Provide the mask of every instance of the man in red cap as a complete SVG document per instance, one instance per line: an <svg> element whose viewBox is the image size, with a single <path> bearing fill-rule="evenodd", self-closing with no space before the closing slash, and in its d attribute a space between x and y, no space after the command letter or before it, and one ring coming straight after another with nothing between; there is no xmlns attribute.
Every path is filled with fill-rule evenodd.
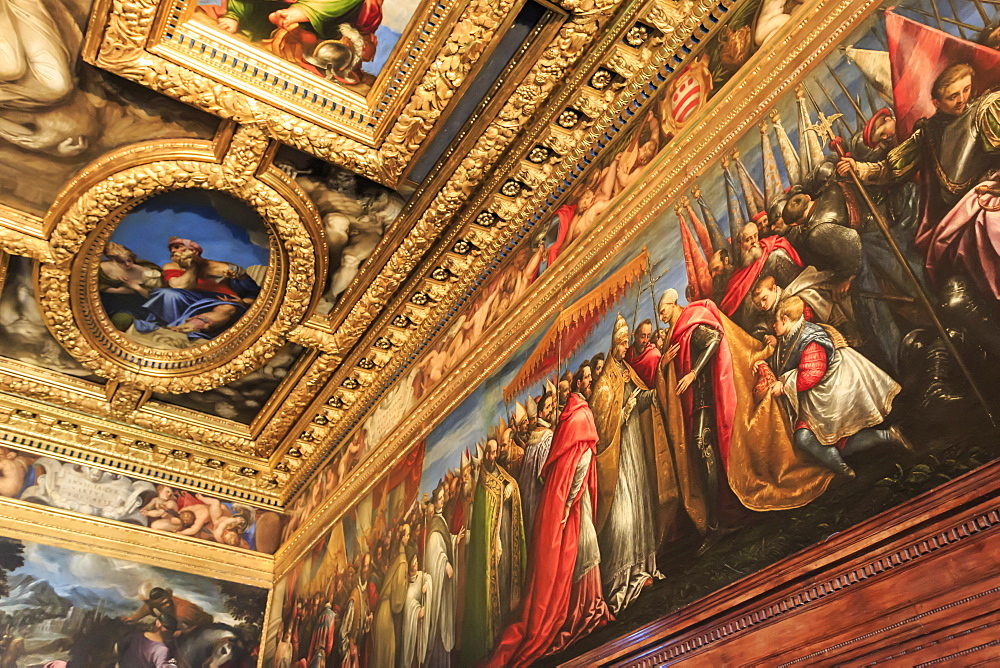
<svg viewBox="0 0 1000 668"><path fill-rule="evenodd" d="M863 144L873 152L881 153L883 157L897 144L896 129L896 119L891 110L887 108L881 108L873 115L865 125L862 135Z"/></svg>

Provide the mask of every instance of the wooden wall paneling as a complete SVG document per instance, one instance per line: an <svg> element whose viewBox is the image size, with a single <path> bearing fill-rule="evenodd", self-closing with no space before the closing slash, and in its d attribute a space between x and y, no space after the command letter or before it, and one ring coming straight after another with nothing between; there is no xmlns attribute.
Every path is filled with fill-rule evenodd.
<svg viewBox="0 0 1000 668"><path fill-rule="evenodd" d="M832 537L636 631L567 662L567 666L654 666L678 664L790 666L898 664L913 665L945 663L967 665L1000 660L1000 489L1000 462L994 462Z"/></svg>

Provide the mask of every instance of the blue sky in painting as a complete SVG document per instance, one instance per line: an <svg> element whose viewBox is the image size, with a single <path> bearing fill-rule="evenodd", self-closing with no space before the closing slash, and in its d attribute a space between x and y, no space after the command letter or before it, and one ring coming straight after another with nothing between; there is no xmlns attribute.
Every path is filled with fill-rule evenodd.
<svg viewBox="0 0 1000 668"><path fill-rule="evenodd" d="M376 75L380 73L391 55L393 49L401 36L401 32L398 32L383 24L376 30L375 35L378 40L378 46L373 61L362 65L362 70Z"/></svg>
<svg viewBox="0 0 1000 668"><path fill-rule="evenodd" d="M114 614L130 614L139 608L141 602L138 596L139 588L145 583L170 588L178 595L199 605L221 622L230 623L234 621L223 608L221 595L216 582L208 578L123 560L22 541L25 547L25 564L9 575L26 574L38 580L46 581L56 593L73 601L92 601L99 598L105 611ZM0 600L0 610L4 606Z"/></svg>
<svg viewBox="0 0 1000 668"><path fill-rule="evenodd" d="M204 257L208 259L231 262L245 268L254 265L267 265L269 254L268 247L253 242L265 243L264 224L256 212L245 204L225 194L183 190L161 194L143 203L127 214L112 235L111 240L130 248L137 256L162 266L170 260L166 242L173 236L194 240L204 248Z"/></svg>

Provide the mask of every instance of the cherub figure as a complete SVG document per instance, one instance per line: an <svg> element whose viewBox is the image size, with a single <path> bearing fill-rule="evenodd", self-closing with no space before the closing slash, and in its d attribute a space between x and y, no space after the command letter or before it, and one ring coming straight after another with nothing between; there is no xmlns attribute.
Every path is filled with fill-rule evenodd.
<svg viewBox="0 0 1000 668"><path fill-rule="evenodd" d="M170 486L160 484L156 486L156 495L144 506L139 511L141 515L152 520L148 526L155 530L176 532L182 528L182 522L179 515L180 511L176 500L174 491Z"/></svg>

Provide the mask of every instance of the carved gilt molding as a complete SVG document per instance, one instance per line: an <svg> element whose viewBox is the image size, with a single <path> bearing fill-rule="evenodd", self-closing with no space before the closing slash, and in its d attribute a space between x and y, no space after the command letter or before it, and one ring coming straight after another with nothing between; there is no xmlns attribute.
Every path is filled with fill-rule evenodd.
<svg viewBox="0 0 1000 668"><path fill-rule="evenodd" d="M139 527L53 508L41 508L25 502L0 497L0 535L37 542L76 551L96 553L105 556L124 559L216 579L236 582L270 589L273 579L273 557L261 553L226 546L194 538Z"/></svg>
<svg viewBox="0 0 1000 668"><path fill-rule="evenodd" d="M783 42L772 51L757 53L737 76L722 88L690 124L651 165L638 185L621 195L593 230L561 254L558 270L544 272L513 312L495 322L482 336L474 351L464 362L447 374L447 379L425 395L384 442L371 449L372 453L353 470L339 490L315 512L316 522L306 522L288 546L289 553L279 553L279 567L317 539L321 530L346 510L346 506L413 443L425 436L506 360L506 356L527 338L535 325L555 313L567 295L573 294L612 257L614 250L635 237L708 166L715 163L727 145L753 125L775 99L789 89L877 7L873 0L856 0L816 14L824 3L817 0L804 9L798 20L786 27L786 34L794 33L802 38ZM326 409L332 426L339 416L347 426L338 441L346 442L346 435L368 411L351 411L356 402L367 407L379 391L350 390L335 382L350 375L345 370L335 375L329 396L342 399ZM447 299L446 294L462 295L467 285L456 279L434 281L433 270L419 293L441 298L436 317L426 316L426 331L432 330L459 298ZM556 201L543 187L529 206L510 207L520 215L511 226L515 230L528 223L535 207L547 202L550 211ZM406 360L431 337L415 331L409 333L409 345L393 352ZM493 197L492 213L497 211L495 202L505 199L503 195L485 192L476 209ZM714 116L724 104L727 112L721 123L702 123L704 119ZM301 475L290 483L298 488L312 467L304 462ZM605 130L589 132L594 142ZM384 319L389 319L400 312L389 309Z"/></svg>
<svg viewBox="0 0 1000 668"><path fill-rule="evenodd" d="M107 0L93 14L107 20L103 32L91 30L83 53L88 62L225 119L263 124L272 138L395 188L422 143L445 116L447 108L485 56L492 52L502 28L506 27L520 3L473 0L465 4L424 2L413 24L441 26L441 16L460 10L447 32L434 27L431 37L415 29L407 42L408 48L397 49L397 61L386 65L386 76L401 67L408 51L427 51L415 62L407 62L395 77L384 76L368 98L335 85L325 85L324 80L271 58L252 67L269 73L273 80L253 81L220 63L235 58L241 44L216 31L189 25L191 48L166 38L163 25L193 8L193 1L160 4L155 0ZM607 0L598 4L589 0L578 9L584 13L610 12L617 3ZM332 113L328 106L315 107L311 89L337 100ZM295 99L281 100L274 89L296 89ZM212 62L198 61L202 43L212 54ZM396 103L383 104L379 92L397 96Z"/></svg>

